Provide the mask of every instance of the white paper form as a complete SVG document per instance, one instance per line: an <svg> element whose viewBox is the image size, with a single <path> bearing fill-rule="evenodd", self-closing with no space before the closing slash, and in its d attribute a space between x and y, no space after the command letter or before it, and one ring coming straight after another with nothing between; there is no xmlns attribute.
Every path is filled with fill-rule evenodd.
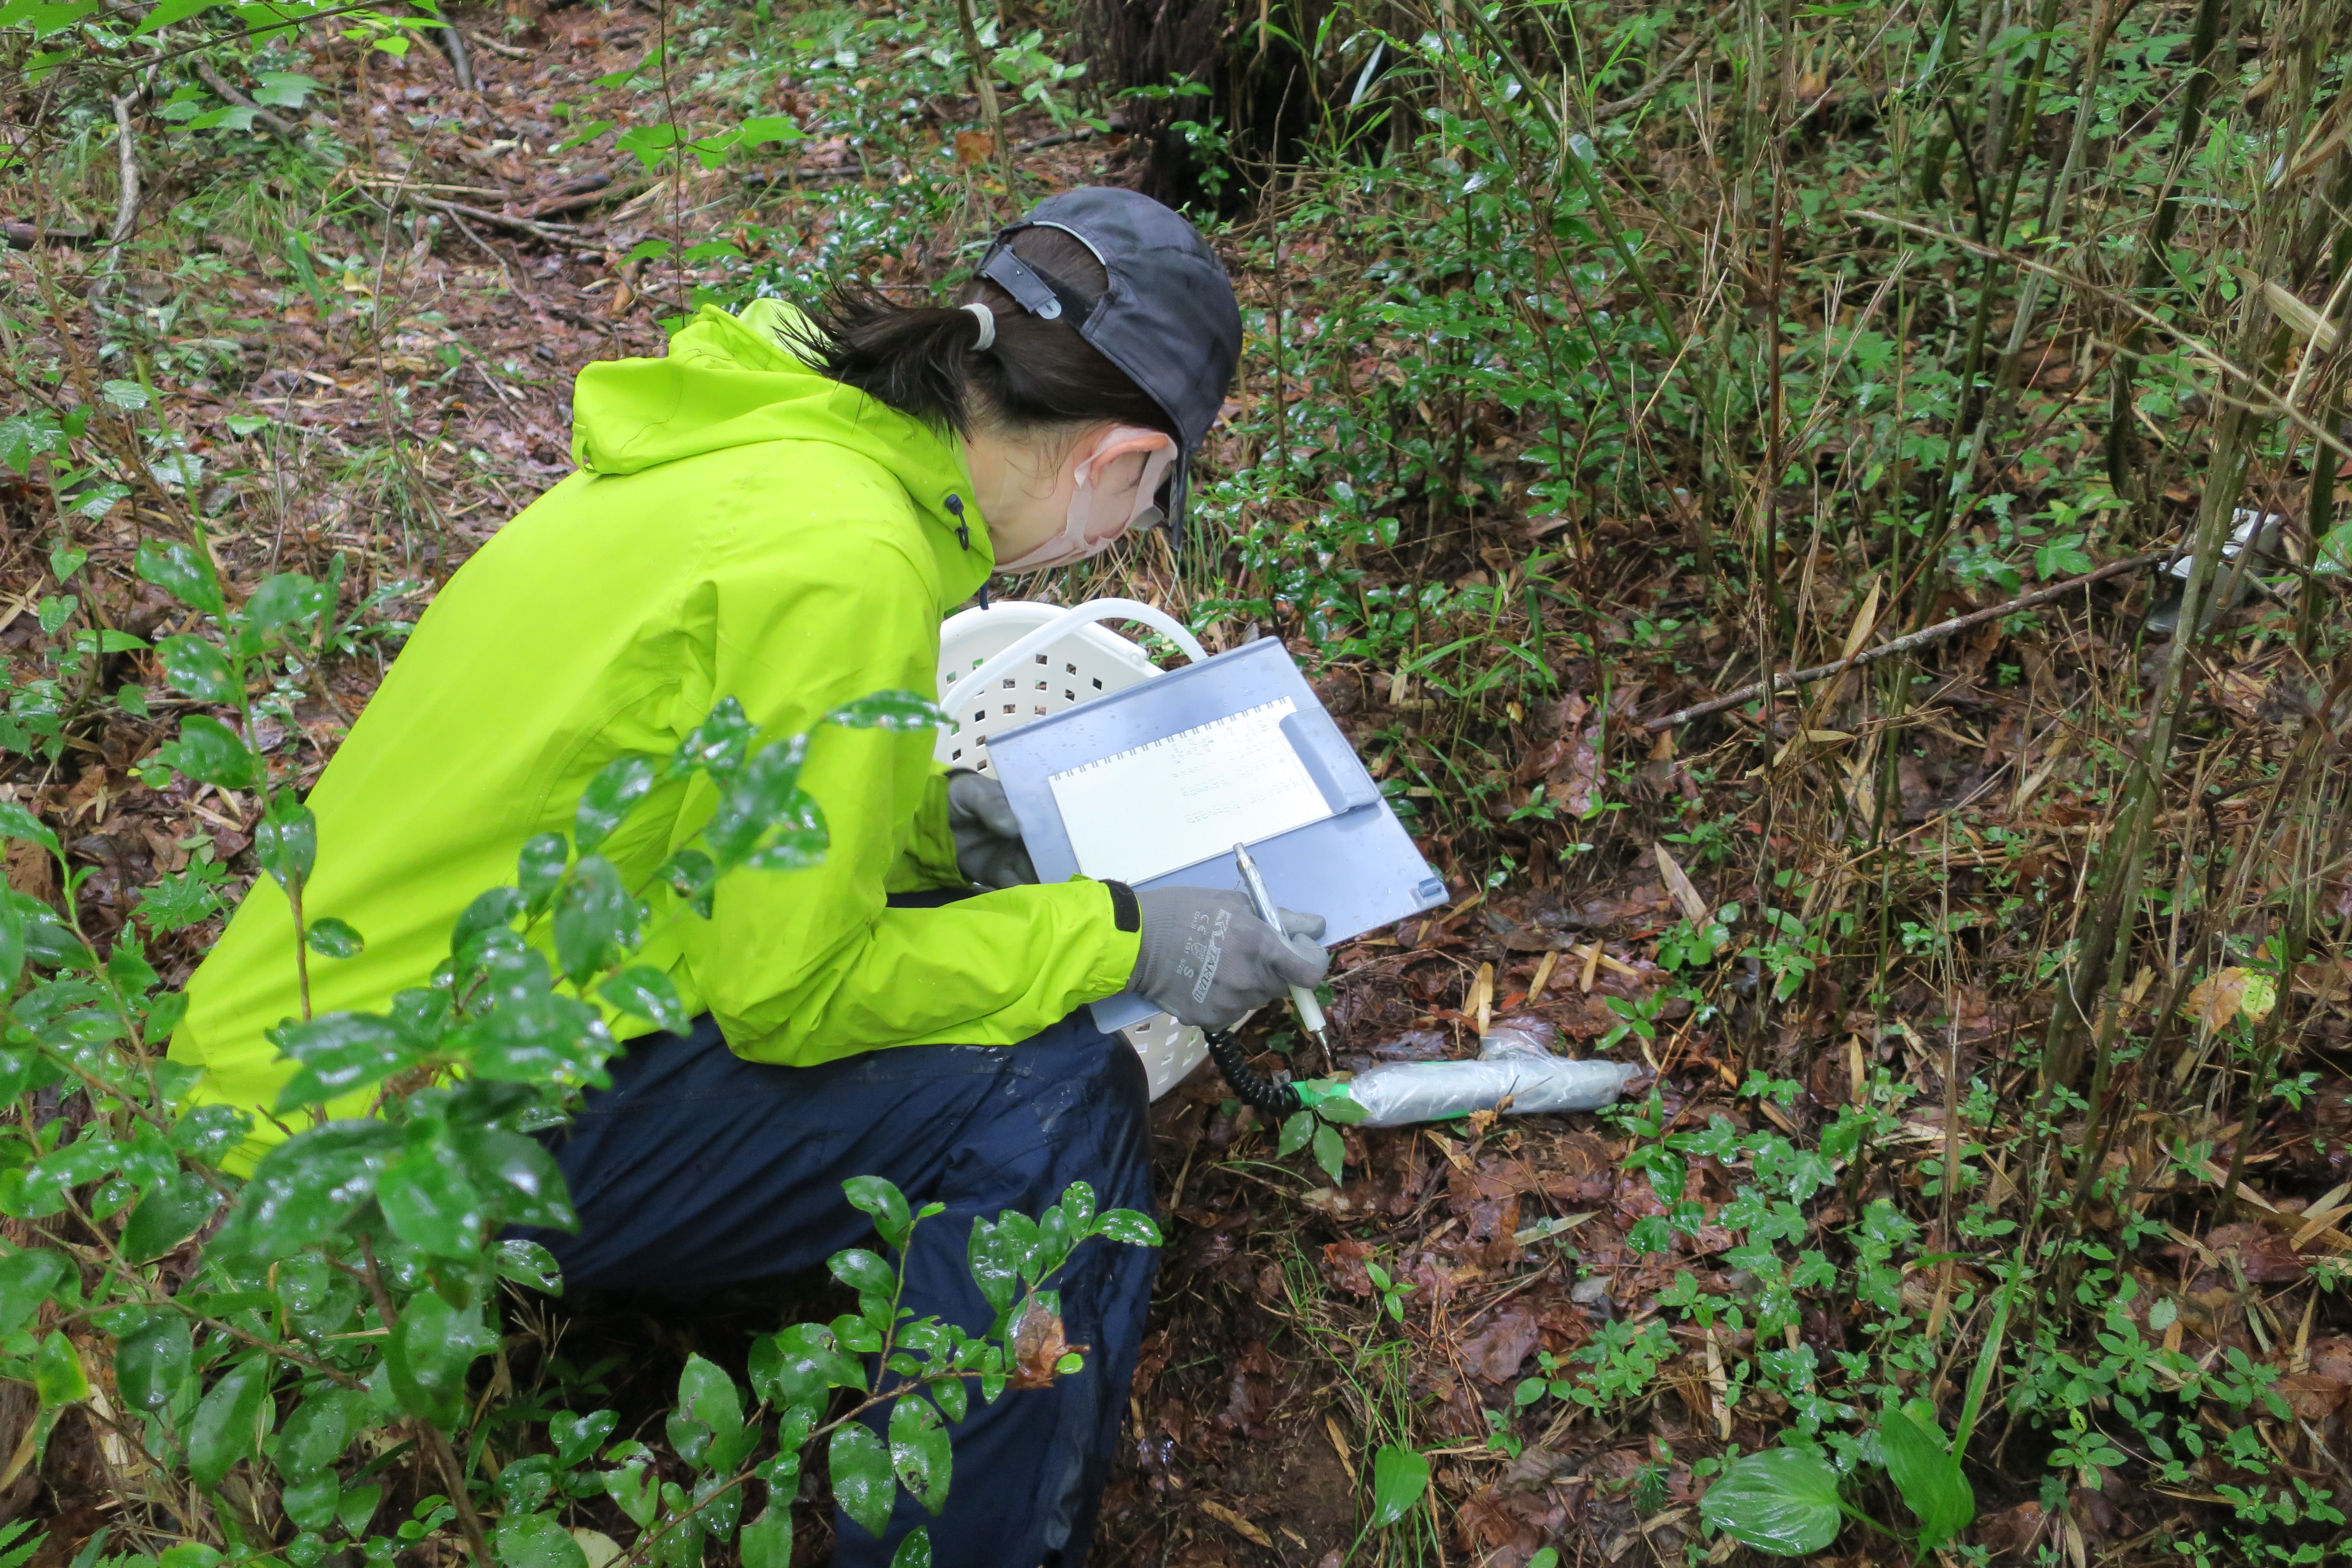
<svg viewBox="0 0 2352 1568"><path fill-rule="evenodd" d="M1279 726L1296 704L1286 697L1051 776L1047 781L1079 868L1088 877L1139 884L1230 850L1236 843L1255 844L1335 815Z"/></svg>

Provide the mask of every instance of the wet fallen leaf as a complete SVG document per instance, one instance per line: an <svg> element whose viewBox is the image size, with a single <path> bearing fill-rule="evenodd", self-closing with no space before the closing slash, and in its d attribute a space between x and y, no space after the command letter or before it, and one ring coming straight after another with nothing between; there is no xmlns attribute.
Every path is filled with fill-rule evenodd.
<svg viewBox="0 0 2352 1568"><path fill-rule="evenodd" d="M2202 1031L2210 1032L2221 1029L2241 1014L2253 1022L2266 1017L2276 1003L2276 984L2269 976L2238 966L2230 966L2210 974L2191 990L2184 1009Z"/></svg>
<svg viewBox="0 0 2352 1568"><path fill-rule="evenodd" d="M1014 1326L1013 1341L1015 1366L1008 1386L1018 1389L1043 1388L1053 1384L1060 1361L1069 1353L1084 1353L1089 1346L1067 1344L1061 1318L1034 1299Z"/></svg>
<svg viewBox="0 0 2352 1568"><path fill-rule="evenodd" d="M1538 1326L1533 1314L1515 1304L1503 1310L1493 1322L1461 1344L1462 1363L1477 1375L1496 1384L1513 1381L1540 1337Z"/></svg>

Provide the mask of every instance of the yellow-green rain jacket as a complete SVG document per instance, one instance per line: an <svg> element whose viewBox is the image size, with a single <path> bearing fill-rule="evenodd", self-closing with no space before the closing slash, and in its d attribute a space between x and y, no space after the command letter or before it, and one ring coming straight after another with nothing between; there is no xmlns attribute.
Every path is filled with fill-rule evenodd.
<svg viewBox="0 0 2352 1568"><path fill-rule="evenodd" d="M958 447L929 427L814 372L781 344L789 308L761 300L737 317L706 307L660 357L590 365L575 386L574 474L523 511L469 559L439 594L311 795L320 847L304 913L345 919L366 941L356 957L309 959L312 1011L383 1010L398 989L426 984L460 912L481 891L515 879L519 848L536 833L568 830L583 786L619 752L669 752L720 697L735 696L767 735L803 732L842 702L884 689L935 689L942 615L979 588L992 563ZM935 910L886 909L885 893L960 884L930 736L824 728L814 735L801 782L823 806L832 842L821 868L795 872L738 871L720 882L711 920L679 919L642 956L673 976L690 1013L710 1012L737 1053L754 1061L803 1065L910 1043L1014 1044L1127 983L1139 937L1117 930L1106 888L1087 879L992 892ZM197 1097L266 1110L290 1073L263 1031L299 1013L293 921L283 891L261 878L187 986L191 1005L169 1054L207 1070ZM709 815L713 793L699 778L657 791L603 847L635 888ZM968 548L942 502L964 499ZM334 1115L364 1114L362 1093L330 1107ZM616 1016L616 1035L643 1034L652 1026Z"/></svg>

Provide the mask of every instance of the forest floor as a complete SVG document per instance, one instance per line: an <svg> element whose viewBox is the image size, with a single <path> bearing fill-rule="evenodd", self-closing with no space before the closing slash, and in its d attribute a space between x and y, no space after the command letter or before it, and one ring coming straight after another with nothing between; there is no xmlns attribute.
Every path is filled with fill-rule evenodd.
<svg viewBox="0 0 2352 1568"><path fill-rule="evenodd" d="M1811 766L1851 740L1831 690L1796 725L1733 714L1685 731L1638 731L1641 719L1712 694L1745 647L1736 617L1708 627L1685 674L1590 638L1554 645L1555 689L1498 724L1479 782L1534 812L1608 788L1628 811L1603 851L1489 880L1493 844L1426 817L1423 843L1454 896L1442 910L1337 950L1331 1062L1261 1025L1261 1065L1314 1072L1468 1055L1494 1019L1542 1018L1566 1051L1639 1061L1639 1123L1556 1116L1345 1134L1341 1180L1295 1156L1205 1068L1155 1108L1165 1257L1093 1562L1098 1564L1342 1563L1358 1547L1377 1451L1402 1443L1433 1462L1420 1513L1363 1545L1399 1563L1750 1561L1701 1531L1695 1461L1771 1446L1796 1406L1734 1364L1750 1356L1856 1357L1894 1313L1931 1327L1906 1386L1947 1408L1970 1385L1993 1309L1992 1240L1956 1243L1937 1176L1968 1144L1991 1214L2019 1204L2031 1177L1991 1154L2024 1119L2050 993L1921 963L1762 1003L1782 974L1753 955L1686 994L1658 945L1727 904L1796 903L1758 865L1812 866L1803 917L1817 923L1896 873L1916 898L1973 899L1992 867L2007 887L2054 889L2039 940L2070 926L2107 806L2061 763L2116 741L2090 710L2153 679L2144 581L2129 574L1937 647L1903 725L1887 849L1822 852L1829 828L1873 805L1859 772L1776 816L1770 799L1667 843L1724 781ZM586 363L660 351L685 294L760 265L805 270L861 242L825 203L854 187L869 213L914 175L836 137L660 178L602 144L557 145L605 105L639 93L662 15L619 5L456 14L476 85L461 91L442 48L319 47L308 68L330 82L245 137L152 143L143 211L184 215L121 269L121 298L154 324L141 374L212 479L120 508L85 529L89 613L110 628L152 637L171 608L126 569L138 538L199 511L233 580L343 564L346 600L410 622L473 549L569 469L568 385ZM2103 1285L2168 1352L2267 1368L2291 1409L2258 1424L2280 1472L2326 1491L2344 1479L2328 1445L2352 1386L2352 1318L2313 1259L2333 1247L2352 1134L2352 1093L2328 1067L2292 1102L2174 1104L2111 1137L2135 1205ZM0 787L66 832L91 931L141 918L167 979L186 973L215 935L255 827L237 798L142 781L171 707L121 716ZM1967 1548L2026 1560L2166 1562L2224 1502L2211 1483L2158 1485L2115 1449L2045 1465L2066 1425L2024 1400L1987 1417L2003 1457L1978 1467ZM890 282L932 281L1028 197L1072 184L1136 178L1132 146L1017 104L996 148L954 142L972 106L943 99L923 110L961 157L877 254ZM1808 1288L1777 1342L1660 1303L1764 1292L1727 1218L1760 1150L1804 1147L1821 1167L1792 1238L1853 1261L1871 1215L1908 1212L1868 1312ZM1645 514L1584 516L1589 621L1625 647L1708 589L1688 560L1675 501ZM1264 628L1285 637L1368 756L1443 746L1454 716L1401 669L1318 647L1308 623L1234 613L1210 628L1221 647ZM1517 495L1415 558L1425 578L1508 589L1559 523ZM37 659L48 547L30 483L1 471L0 653ZM377 680L394 638L369 632L296 703L297 726L260 741L314 777ZM1246 301L1261 309L1285 276L1365 268L1303 219L1271 253L1255 216L1223 233ZM2213 711L2251 728L2291 703L2292 639L2281 632L2215 665ZM1081 581L1021 586L1073 600L1110 586L1186 613L1199 584L1146 548ZM104 1516L105 1499L64 1444L41 1470L59 1564ZM2346 1043L2335 960L2289 978L2306 1066ZM1270 386L1248 373L1213 469L1263 464L1265 414L1315 390ZM630 1321L578 1327L572 1346L645 1334L740 1365L731 1323ZM2143 970L2125 987L2121 1026L2163 1037L2188 979ZM2252 793L2200 799L2207 843L2240 845L2279 830ZM0 254L19 309L80 263L47 243ZM1714 1128L1723 1139L1679 1159L1675 1194L1633 1152ZM677 1366L640 1349L613 1382L658 1405ZM2175 1082L2205 1070L2220 1011L2201 1035L2165 1042ZM1628 1237L1691 1202L1702 1221L1662 1248ZM1575 1364L1633 1382L1585 1399L1548 1380ZM47 216L59 235L103 228L105 213L68 195ZM1826 593L1830 552L1790 559L1790 591ZM55 339L88 378L126 374L70 331ZM10 886L55 899L45 862L10 851ZM1906 1560L1884 1540L1847 1535L1847 1563ZM314 167L293 142L331 135L346 159ZM797 1562L822 1561L826 1524L814 1508ZM2126 1204L2103 1194L2084 1224L2108 1236ZM2057 363L2028 384L2062 400L2074 373ZM1937 599L1939 615L1997 602L1990 589ZM334 219L288 245L283 228L331 206ZM1455 787L1426 773L1406 795L1428 802ZM698 236L720 236L732 254L688 259ZM2241 1205L2220 1205L2235 1146ZM161 884L188 918L152 919Z"/></svg>

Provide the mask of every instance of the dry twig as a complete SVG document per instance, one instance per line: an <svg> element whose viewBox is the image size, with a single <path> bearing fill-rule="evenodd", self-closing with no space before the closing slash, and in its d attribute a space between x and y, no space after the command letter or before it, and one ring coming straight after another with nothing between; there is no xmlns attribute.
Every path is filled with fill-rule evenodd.
<svg viewBox="0 0 2352 1568"><path fill-rule="evenodd" d="M2004 603L1926 627L1841 660L1773 677L1769 685L1776 692L1838 675L1850 669L1938 642L1965 630L2057 599L2098 582L2172 556L2175 551L2148 552L2105 564L2088 574L2017 597ZM1727 694L1644 722L1645 731L1661 731L1764 696L1768 683L1759 680Z"/></svg>

